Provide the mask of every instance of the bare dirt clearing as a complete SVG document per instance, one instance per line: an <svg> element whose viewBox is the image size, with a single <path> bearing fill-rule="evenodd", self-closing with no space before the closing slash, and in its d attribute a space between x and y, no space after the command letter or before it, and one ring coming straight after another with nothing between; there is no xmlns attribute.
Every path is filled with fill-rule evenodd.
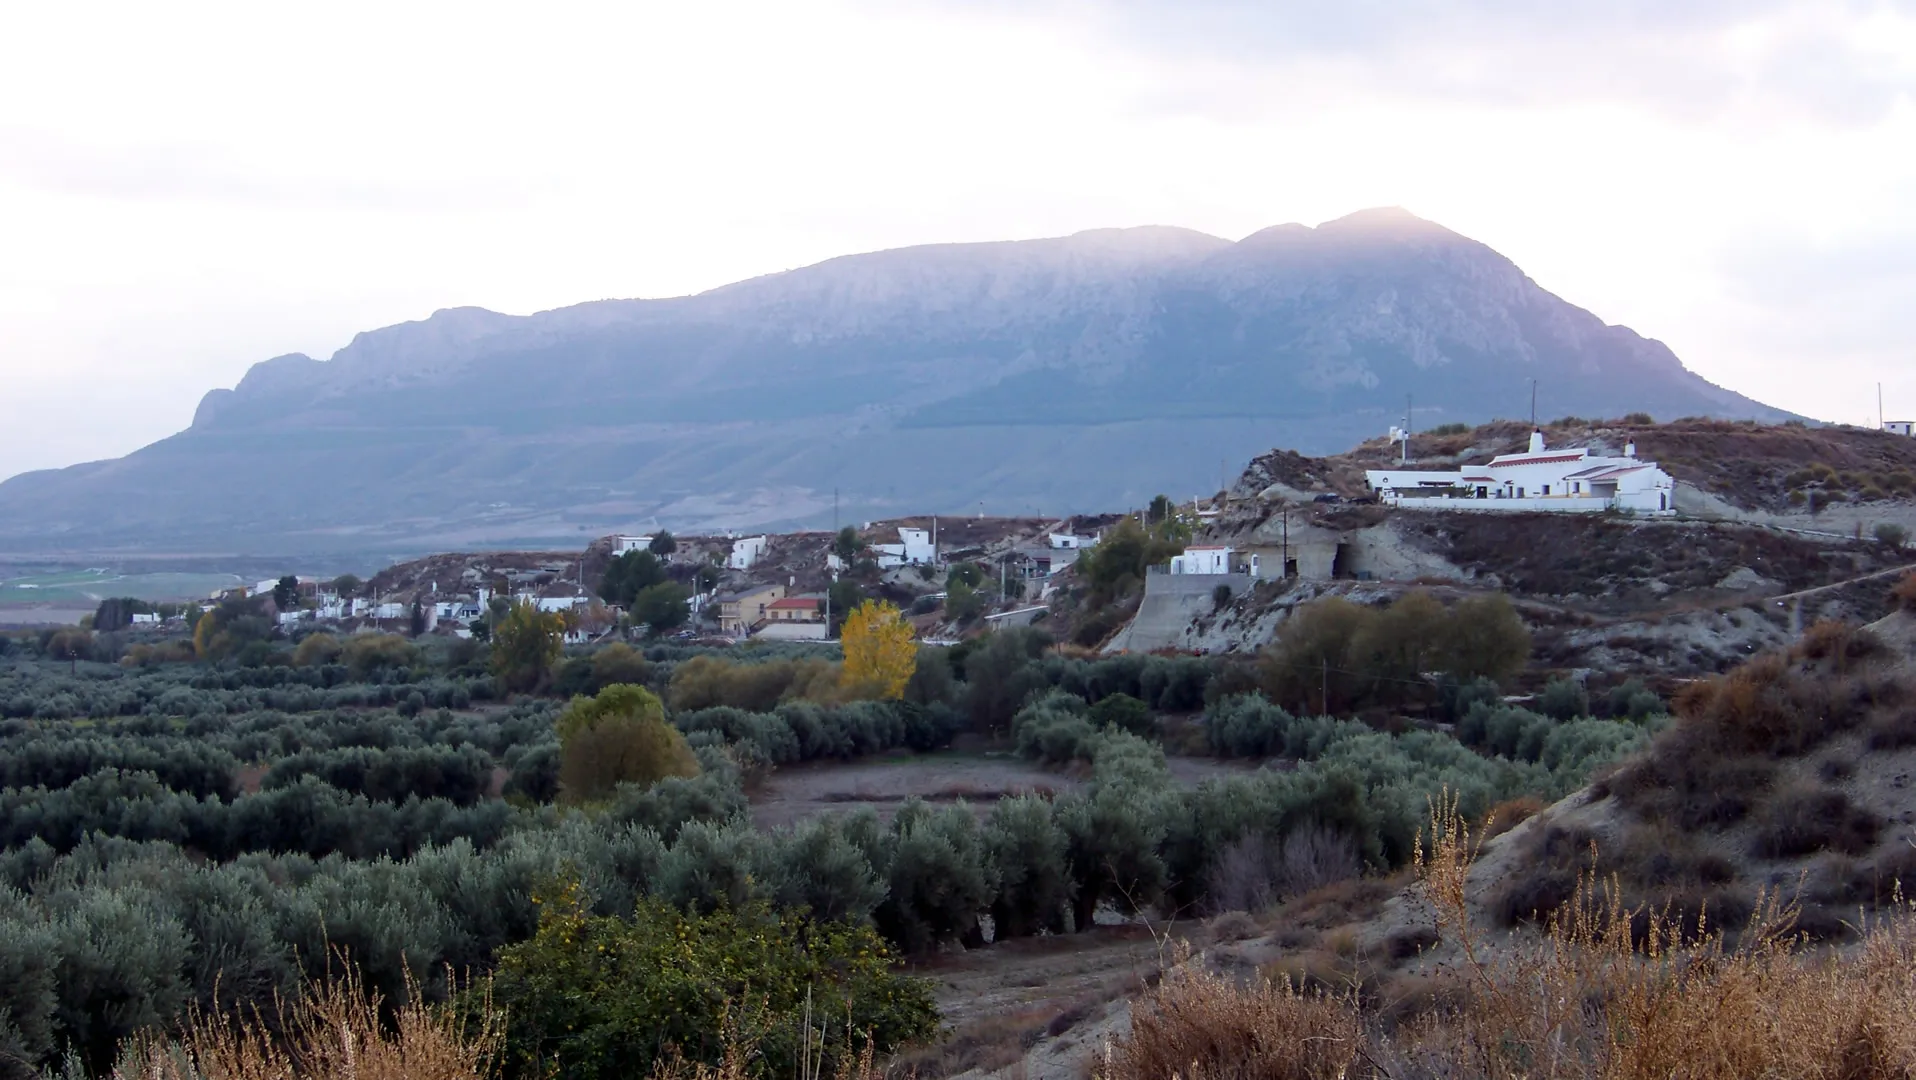
<svg viewBox="0 0 1916 1080"><path fill-rule="evenodd" d="M984 813L1001 797L1025 794L1055 795L1074 790L1081 781L1069 774L1050 771L1006 753L939 753L878 758L854 762L818 762L781 768L772 773L750 800L752 821L762 829L788 825L822 813L843 812L870 805L887 821L909 797L935 802L967 801ZM1245 763L1178 757L1168 760L1171 774L1182 783L1194 786L1204 780L1254 771L1254 766Z"/></svg>

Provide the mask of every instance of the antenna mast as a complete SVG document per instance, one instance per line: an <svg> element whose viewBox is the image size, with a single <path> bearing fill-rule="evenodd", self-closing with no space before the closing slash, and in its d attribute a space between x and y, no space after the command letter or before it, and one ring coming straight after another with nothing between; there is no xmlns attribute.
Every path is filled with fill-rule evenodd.
<svg viewBox="0 0 1916 1080"><path fill-rule="evenodd" d="M1537 380L1533 377L1531 381L1532 387L1530 413L1530 420L1534 431L1536 427L1536 406Z"/></svg>

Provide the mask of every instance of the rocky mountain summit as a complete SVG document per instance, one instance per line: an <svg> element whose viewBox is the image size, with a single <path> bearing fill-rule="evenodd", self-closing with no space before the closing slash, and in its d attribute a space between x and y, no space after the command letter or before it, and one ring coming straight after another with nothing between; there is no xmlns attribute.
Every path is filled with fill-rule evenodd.
<svg viewBox="0 0 1916 1080"><path fill-rule="evenodd" d="M835 491L848 518L928 512L1062 513L1135 507L1162 490L1182 497L1218 489L1238 463L1275 444L1325 454L1384 431L1414 396L1419 426L1523 414L1534 376L1545 413L1611 416L1631 411L1781 420L1785 414L1700 379L1664 346L1552 296L1492 249L1400 210L1369 210L1316 227L1282 225L1234 242L1170 227L1095 230L1055 239L917 247L850 256L681 298L598 301L522 317L463 307L362 334L327 361L294 354L258 363L235 388L206 394L190 428L124 458L20 476L0 484L0 549L93 551L386 552L560 541L656 522L681 529L742 528L828 521Z"/></svg>

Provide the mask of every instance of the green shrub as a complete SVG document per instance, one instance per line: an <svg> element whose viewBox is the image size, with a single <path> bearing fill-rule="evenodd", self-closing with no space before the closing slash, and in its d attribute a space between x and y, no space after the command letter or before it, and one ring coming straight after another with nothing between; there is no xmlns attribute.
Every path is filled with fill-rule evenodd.
<svg viewBox="0 0 1916 1080"><path fill-rule="evenodd" d="M1109 902L1131 911L1157 902L1170 878L1162 850L1172 790L1161 750L1132 736L1114 734L1101 737L1093 756L1093 777L1085 788L1054 802L1054 817L1066 837L1066 861L1074 887L1072 899L1073 928L1082 932L1090 929L1099 904Z"/></svg>
<svg viewBox="0 0 1916 1080"><path fill-rule="evenodd" d="M673 842L683 827L691 823L721 823L743 815L747 805L743 791L735 780L708 772L692 778L669 777L646 787L628 784L619 787L606 811L608 821L648 828L668 843Z"/></svg>
<svg viewBox="0 0 1916 1080"><path fill-rule="evenodd" d="M1012 725L1017 751L1021 756L1052 765L1059 765L1080 759L1088 759L1094 746L1098 730L1086 716L1087 709L1082 699L1061 690L1054 690L1035 700L1017 713Z"/></svg>
<svg viewBox="0 0 1916 1080"><path fill-rule="evenodd" d="M757 872L766 859L766 839L745 820L739 819L725 822L685 821L660 859L650 888L653 895L680 909L707 913L722 909L735 909L770 899Z"/></svg>
<svg viewBox="0 0 1916 1080"><path fill-rule="evenodd" d="M1305 604L1280 626L1275 643L1260 654L1260 683L1270 699L1305 712L1340 713L1364 704L1393 704L1429 698L1423 674L1435 670L1455 682L1504 680L1522 668L1529 654L1528 632L1502 593L1468 597L1446 609L1426 592L1412 591L1384 609L1362 607L1336 596Z"/></svg>
<svg viewBox="0 0 1916 1080"><path fill-rule="evenodd" d="M1480 702L1472 707L1457 725L1456 736L1465 745L1482 748L1489 753L1514 759L1535 760L1541 753L1544 741L1556 723L1549 717L1517 706L1494 705Z"/></svg>
<svg viewBox="0 0 1916 1080"><path fill-rule="evenodd" d="M551 803L558 798L560 749L554 742L530 748L507 762L511 773L501 793L509 798L517 796L535 804Z"/></svg>
<svg viewBox="0 0 1916 1080"><path fill-rule="evenodd" d="M591 656L592 672L596 690L615 684L645 685L650 676L651 666L642 653L623 643L613 643L597 651Z"/></svg>
<svg viewBox="0 0 1916 1080"><path fill-rule="evenodd" d="M1286 734L1294 722L1293 716L1254 693L1224 698L1208 711L1206 717L1206 736L1211 753L1221 757L1262 758L1283 753Z"/></svg>
<svg viewBox="0 0 1916 1080"><path fill-rule="evenodd" d="M560 741L560 786L562 797L576 804L604 800L621 784L646 786L668 777L696 776L699 768L682 734L666 722L662 703L650 691L632 685L612 685L593 698L575 697L555 725Z"/></svg>
<svg viewBox="0 0 1916 1080"><path fill-rule="evenodd" d="M1014 628L992 632L964 656L965 702L972 729L979 732L1006 731L1030 694L1046 685L1042 670L1034 663L1051 643L1047 635L1029 628Z"/></svg>
<svg viewBox="0 0 1916 1080"><path fill-rule="evenodd" d="M1093 727L1100 729L1112 729L1143 737L1156 735L1157 725L1149 707L1136 697L1120 693L1099 699L1087 711L1086 718Z"/></svg>
<svg viewBox="0 0 1916 1080"><path fill-rule="evenodd" d="M949 941L983 945L980 918L996 896L997 880L985 853L984 840L974 815L963 804L934 811L917 799L909 800L894 819L889 853L887 895L873 916L882 931L908 953L923 953Z"/></svg>
<svg viewBox="0 0 1916 1080"><path fill-rule="evenodd" d="M1473 707L1480 702L1491 705L1497 705L1502 699L1501 689L1494 681L1484 678L1461 680L1447 675L1441 682L1439 688L1439 712L1445 721L1455 724Z"/></svg>
<svg viewBox="0 0 1916 1080"><path fill-rule="evenodd" d="M1642 722L1664 711L1662 700L1639 679L1634 677L1611 689L1608 696L1606 712L1610 717Z"/></svg>
<svg viewBox="0 0 1916 1080"><path fill-rule="evenodd" d="M380 672L413 666L419 662L419 650L406 638L393 634L357 634L349 637L339 651L339 660L356 679L364 679ZM307 641L322 635L315 635Z"/></svg>
<svg viewBox="0 0 1916 1080"><path fill-rule="evenodd" d="M935 1032L938 1016L925 983L892 972L887 948L869 929L849 923L821 923L793 914L776 914L761 905L694 916L658 902L642 902L632 919L587 916L572 896L549 897L536 937L502 950L491 990L493 1003L509 1016L502 1065L508 1079L558 1074L588 1080L630 1076L674 1048L689 1060L716 1065L728 1039L757 1047L750 1075L780 1077L799 1075L801 1047L823 1048L825 1076L853 1059L867 1041L880 1054ZM813 1029L803 1030L809 1006Z"/></svg>
<svg viewBox="0 0 1916 1080"><path fill-rule="evenodd" d="M1050 802L1029 795L1000 799L983 827L985 849L999 887L991 908L997 940L1061 931L1073 891L1066 860L1068 838L1055 820Z"/></svg>
<svg viewBox="0 0 1916 1080"><path fill-rule="evenodd" d="M1572 680L1559 678L1550 681L1536 700L1536 711L1559 721L1567 721L1590 715L1590 704L1587 692L1581 684Z"/></svg>
<svg viewBox="0 0 1916 1080"><path fill-rule="evenodd" d="M765 849L760 872L774 904L782 910L801 911L823 921L865 921L886 896L886 883L879 878L866 852L851 840L840 818L823 814L795 828L774 833Z"/></svg>

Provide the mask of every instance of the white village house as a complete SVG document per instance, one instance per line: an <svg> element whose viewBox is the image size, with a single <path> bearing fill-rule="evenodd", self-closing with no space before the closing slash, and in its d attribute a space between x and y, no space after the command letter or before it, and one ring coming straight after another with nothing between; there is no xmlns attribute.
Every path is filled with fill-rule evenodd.
<svg viewBox="0 0 1916 1080"><path fill-rule="evenodd" d="M1167 571L1174 575L1218 575L1238 573L1261 577L1260 557L1255 553L1239 552L1231 546L1198 545L1187 547L1182 554L1172 557Z"/></svg>
<svg viewBox="0 0 1916 1080"><path fill-rule="evenodd" d="M1387 504L1406 509L1584 512L1613 510L1652 515L1674 514L1674 479L1654 463L1637 458L1634 443L1628 444L1620 458L1592 454L1588 448L1548 449L1541 431L1535 431L1525 452L1497 456L1489 464L1448 471L1387 469L1366 470L1367 484Z"/></svg>
<svg viewBox="0 0 1916 1080"><path fill-rule="evenodd" d="M894 544L872 544L871 549L881 570L907 565L930 565L936 562L936 547L931 530L917 528L899 527L897 531L901 542Z"/></svg>
<svg viewBox="0 0 1916 1080"><path fill-rule="evenodd" d="M734 570L748 570L765 554L768 547L769 538L763 535L734 540L727 562L727 568Z"/></svg>

